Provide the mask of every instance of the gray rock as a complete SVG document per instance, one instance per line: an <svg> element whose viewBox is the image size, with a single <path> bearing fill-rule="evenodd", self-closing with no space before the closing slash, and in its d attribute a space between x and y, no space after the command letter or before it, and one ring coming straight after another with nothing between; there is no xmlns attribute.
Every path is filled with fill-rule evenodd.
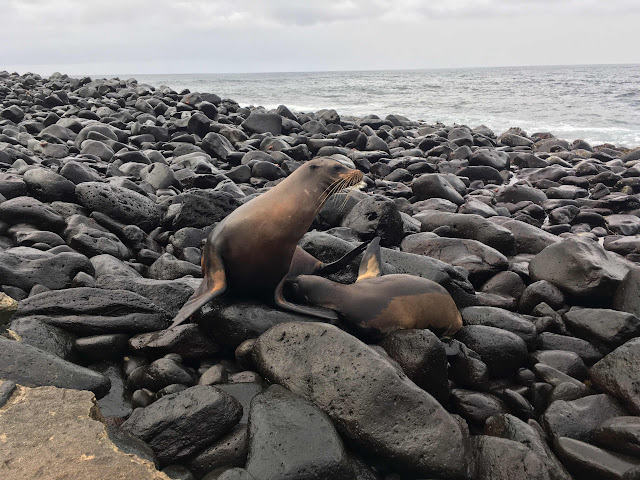
<svg viewBox="0 0 640 480"><path fill-rule="evenodd" d="M145 356L155 357L171 353L179 354L182 358L189 359L193 359L204 358L214 356L220 352L221 348L195 324L186 324L154 332L139 334L132 337L129 342L131 350Z"/></svg>
<svg viewBox="0 0 640 480"><path fill-rule="evenodd" d="M479 480L550 480L554 478L542 459L528 447L518 442L503 438L480 435L472 438L476 468L474 479Z"/></svg>
<svg viewBox="0 0 640 480"><path fill-rule="evenodd" d="M413 193L417 198L419 200L424 200L432 198L442 198L452 202L457 205L461 205L465 202L461 195L457 192L443 175L439 174L424 174L414 180L411 186Z"/></svg>
<svg viewBox="0 0 640 480"><path fill-rule="evenodd" d="M55 355L66 360L72 360L72 354L75 336L61 329L47 324L38 320L27 318L17 318L10 323L9 330L23 343L28 344Z"/></svg>
<svg viewBox="0 0 640 480"><path fill-rule="evenodd" d="M640 317L640 295L637 294L640 289L640 268L630 268L627 274L616 290L613 301L613 308L633 314L637 317Z"/></svg>
<svg viewBox="0 0 640 480"><path fill-rule="evenodd" d="M246 470L259 480L272 480L284 478L293 478L301 480L319 480L329 478L349 480L353 476L343 444L328 416L308 400L292 393L278 385L274 385L253 399L249 419L249 449Z"/></svg>
<svg viewBox="0 0 640 480"><path fill-rule="evenodd" d="M380 195L375 195L366 197L355 205L345 217L342 222L342 226L350 228L364 241L371 240L377 236L381 237L381 245L388 247L399 245L403 235L402 224L402 219L397 206L392 200Z"/></svg>
<svg viewBox="0 0 640 480"><path fill-rule="evenodd" d="M566 324L576 336L586 340L595 345L605 349L615 349L629 340L640 336L640 319L634 315L624 312L619 312L615 310L603 309L580 308L574 307L562 316Z"/></svg>
<svg viewBox="0 0 640 480"><path fill-rule="evenodd" d="M53 354L39 349L30 345L0 337L0 347L3 352L0 356L0 378L13 381L21 385L29 387L50 386L80 390L90 390L99 398L103 397L110 389L110 381L106 376L67 361Z"/></svg>
<svg viewBox="0 0 640 480"><path fill-rule="evenodd" d="M246 424L241 424L235 426L231 431L201 452L188 463L188 467L196 476L201 477L212 471L222 468L245 467L248 450L248 428ZM247 414L249 409L247 405Z"/></svg>
<svg viewBox="0 0 640 480"><path fill-rule="evenodd" d="M257 111L252 111L245 121L241 125L243 129L250 133L270 133L274 135L280 135L282 131L282 118L279 114L261 113Z"/></svg>
<svg viewBox="0 0 640 480"><path fill-rule="evenodd" d="M333 326L315 323L288 323L275 326L257 340L254 349L254 358L259 371L272 382L281 384L293 392L305 396L326 412L351 446L360 449L378 463L382 463L398 471L406 471L419 476L465 477L468 473L466 449L467 435L459 423L440 406L435 399L411 382L383 357L355 338Z"/></svg>
<svg viewBox="0 0 640 480"><path fill-rule="evenodd" d="M537 344L537 332L534 324L527 318L523 316L500 308L479 306L465 308L461 312L464 321L466 325L483 325L498 328L509 331L519 336L526 344L529 350L534 350Z"/></svg>
<svg viewBox="0 0 640 480"><path fill-rule="evenodd" d="M591 380L596 387L620 399L633 414L640 415L640 385L638 369L640 358L640 338L629 341L606 356L592 367L590 371Z"/></svg>
<svg viewBox="0 0 640 480"><path fill-rule="evenodd" d="M559 400L552 403L541 418L541 422L547 433L553 438L566 437L588 442L592 440L595 429L605 421L614 417L625 416L626 412L614 398L604 394L588 396L574 401L565 401Z"/></svg>
<svg viewBox="0 0 640 480"><path fill-rule="evenodd" d="M35 226L42 230L48 230L56 232L61 231L64 226L64 221L62 217L50 207L35 199L30 197L17 197L0 203L0 220L10 225L21 224L27 224Z"/></svg>
<svg viewBox="0 0 640 480"><path fill-rule="evenodd" d="M75 185L61 175L57 174L50 170L45 168L37 168L26 171L23 177L30 194L39 199L48 202L57 201L74 202L76 198L75 193Z"/></svg>
<svg viewBox="0 0 640 480"><path fill-rule="evenodd" d="M48 324L82 335L91 335L111 333L136 333L146 331L154 331L166 328L170 319L168 314L147 299L134 293L122 290L105 290L97 288L82 287L61 291L50 291L38 294L21 301L14 318L29 318L41 320Z"/></svg>
<svg viewBox="0 0 640 480"><path fill-rule="evenodd" d="M198 451L210 445L229 431L239 420L242 415L242 407L235 399L212 386L200 386L192 387L177 393L164 396L145 408L136 409L122 426L124 430L147 442L155 452L160 462L165 464L183 461Z"/></svg>
<svg viewBox="0 0 640 480"><path fill-rule="evenodd" d="M605 421L594 431L593 438L594 443L603 447L622 453L640 457L640 417L616 417Z"/></svg>

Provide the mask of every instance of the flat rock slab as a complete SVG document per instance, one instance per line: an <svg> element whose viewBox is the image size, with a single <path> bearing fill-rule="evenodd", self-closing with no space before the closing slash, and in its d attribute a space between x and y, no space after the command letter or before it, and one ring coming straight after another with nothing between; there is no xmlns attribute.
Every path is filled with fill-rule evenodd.
<svg viewBox="0 0 640 480"><path fill-rule="evenodd" d="M110 390L110 382L108 378L101 374L62 359L52 353L46 352L30 345L0 337L0 379L13 381L29 387L52 386L82 390L89 390L95 393L98 398L103 396Z"/></svg>
<svg viewBox="0 0 640 480"><path fill-rule="evenodd" d="M135 293L123 290L108 290L86 287L80 287L63 291L51 291L38 294L21 301L13 319L28 317L37 319L47 323L81 335L96 335L110 333L134 333L156 331L167 327L170 319L168 313L149 300Z"/></svg>
<svg viewBox="0 0 640 480"><path fill-rule="evenodd" d="M398 471L410 472L415 475L451 478L468 478L468 436L460 423L444 410L433 397L418 387L381 355L354 337L333 326L319 323L296 323L278 324L259 337L254 348L254 357L258 370L267 378L312 401L332 419L338 430L351 446L364 452L376 462L384 464Z"/></svg>
<svg viewBox="0 0 640 480"><path fill-rule="evenodd" d="M617 397L636 415L640 415L640 338L629 341L606 356L591 368L590 373L593 384L600 389Z"/></svg>
<svg viewBox="0 0 640 480"><path fill-rule="evenodd" d="M89 480L105 478L116 480L170 480L165 474L157 471L152 463L133 454L123 452L108 437L105 425L100 421L101 415L90 392L49 387L29 388L19 386L7 403L0 411L0 477L4 480L20 480L41 478Z"/></svg>

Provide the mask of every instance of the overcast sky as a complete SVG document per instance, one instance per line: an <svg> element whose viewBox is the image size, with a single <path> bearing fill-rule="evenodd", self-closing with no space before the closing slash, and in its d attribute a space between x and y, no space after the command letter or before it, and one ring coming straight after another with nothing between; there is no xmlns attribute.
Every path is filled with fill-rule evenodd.
<svg viewBox="0 0 640 480"><path fill-rule="evenodd" d="M640 63L640 0L320 0L316 1L294 0L0 0L0 70L49 74L55 71L77 75L94 74L194 73L397 69L517 65L613 63Z"/></svg>

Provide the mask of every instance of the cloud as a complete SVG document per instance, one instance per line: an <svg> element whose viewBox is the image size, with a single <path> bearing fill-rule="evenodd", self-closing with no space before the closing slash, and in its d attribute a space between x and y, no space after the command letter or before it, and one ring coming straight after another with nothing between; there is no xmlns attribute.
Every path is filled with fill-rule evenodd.
<svg viewBox="0 0 640 480"><path fill-rule="evenodd" d="M39 69L43 71L64 70L70 65L79 73L174 71L199 72L396 68L537 63L562 63L567 60L603 62L640 61L639 52L632 47L633 15L640 13L640 0L432 0L228 0L0 0L3 23L0 33L0 69Z"/></svg>

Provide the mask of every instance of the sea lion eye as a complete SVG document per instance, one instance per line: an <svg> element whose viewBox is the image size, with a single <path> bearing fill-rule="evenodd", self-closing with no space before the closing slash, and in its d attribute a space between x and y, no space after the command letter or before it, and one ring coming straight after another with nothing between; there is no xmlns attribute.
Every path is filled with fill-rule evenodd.
<svg viewBox="0 0 640 480"><path fill-rule="evenodd" d="M319 168L320 167L316 164L311 164L310 167L310 169L314 170Z"/></svg>

